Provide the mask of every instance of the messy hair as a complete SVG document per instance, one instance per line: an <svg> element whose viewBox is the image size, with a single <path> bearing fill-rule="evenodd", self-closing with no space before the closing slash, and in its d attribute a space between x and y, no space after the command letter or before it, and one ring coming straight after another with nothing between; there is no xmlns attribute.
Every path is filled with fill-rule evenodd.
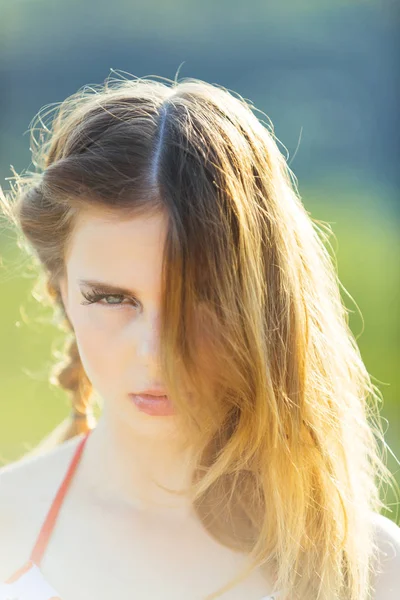
<svg viewBox="0 0 400 600"><path fill-rule="evenodd" d="M292 600L369 600L375 552L371 515L385 507L380 497L380 485L393 477L385 465L380 442L385 446L378 408L379 394L367 371L349 325L329 241L330 226L311 217L301 201L294 176L279 148L271 121L259 118L251 102L223 87L192 78L172 81L160 78L107 78L102 85L85 86L46 113L55 115L47 127L40 112L30 131L35 172L14 173L15 184L1 198L4 213L18 230L22 243L40 269L41 300L52 303L67 341L63 358L54 364L50 380L67 390L72 402L72 413L50 438L58 443L94 428L93 404L94 390L82 364L74 332L63 305L59 282L65 271L65 255L81 212L102 211L111 219L126 219L163 210L167 217L167 235L163 254L160 353L163 381L187 431L193 451L193 482L189 492L198 516L211 535L221 543L250 557L246 568L207 599L218 598L258 568L273 578L276 588L284 590ZM195 402L186 402L184 390L196 390Z"/></svg>

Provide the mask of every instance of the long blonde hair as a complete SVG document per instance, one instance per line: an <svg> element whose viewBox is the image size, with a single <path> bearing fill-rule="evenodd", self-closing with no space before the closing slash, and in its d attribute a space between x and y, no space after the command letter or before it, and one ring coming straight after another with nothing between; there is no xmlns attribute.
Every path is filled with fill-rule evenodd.
<svg viewBox="0 0 400 600"><path fill-rule="evenodd" d="M205 527L222 544L250 555L247 569L207 598L213 600L248 576L255 566L274 575L275 588L286 590L290 599L368 600L375 555L371 514L384 508L379 487L393 478L383 460L385 444L378 406L380 391L373 385L348 324L348 315L340 295L340 285L329 249L330 226L312 218L302 204L293 175L278 147L272 125L257 118L250 102L220 86L191 78L173 82L146 78L109 78L100 86L85 86L56 106L51 127L34 127L44 122L40 112L32 126L31 143L36 171L17 175L9 193L1 195L3 211L20 233L23 244L41 269L42 300L51 299L66 333L67 346L64 361L55 365L52 380L71 393L73 413L51 438L60 442L94 427L92 386L84 370L72 328L65 313L59 287L66 247L72 238L74 224L82 209L100 209L117 218L130 218L140 212L163 209L168 214L168 232L164 254L161 347L163 380L184 420L195 454L192 501ZM187 384L198 393L199 402L185 403ZM213 378L208 371L209 362L198 357L212 357Z"/></svg>

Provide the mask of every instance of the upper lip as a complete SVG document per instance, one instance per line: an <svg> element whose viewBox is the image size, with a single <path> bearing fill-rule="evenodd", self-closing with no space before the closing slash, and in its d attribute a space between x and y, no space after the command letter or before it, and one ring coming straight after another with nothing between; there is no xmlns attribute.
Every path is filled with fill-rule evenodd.
<svg viewBox="0 0 400 600"><path fill-rule="evenodd" d="M147 389L136 393L136 395L143 395L162 396L166 396L167 394L162 390L158 388L153 388L151 389Z"/></svg>

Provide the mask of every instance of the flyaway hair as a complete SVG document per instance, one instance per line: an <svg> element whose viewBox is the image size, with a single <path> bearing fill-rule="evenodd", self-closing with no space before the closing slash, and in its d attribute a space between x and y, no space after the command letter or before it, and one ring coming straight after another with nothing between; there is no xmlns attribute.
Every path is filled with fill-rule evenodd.
<svg viewBox="0 0 400 600"><path fill-rule="evenodd" d="M190 493L199 518L213 537L226 546L249 555L248 569L206 599L215 600L258 567L274 580L275 588L287 590L289 600L370 600L370 579L376 565L371 514L384 508L379 487L393 477L384 463L384 439L379 414L379 390L373 385L348 324L348 313L340 294L340 284L329 248L330 227L312 218L303 205L293 175L279 149L271 124L258 118L250 102L220 86L192 78L176 81L124 77L105 80L104 85L86 86L47 112L54 117L47 127L40 112L32 126L31 147L36 171L16 175L11 191L0 196L4 214L15 227L40 271L38 299L53 303L66 339L65 356L55 364L50 379L70 393L74 413L50 438L57 443L93 427L93 389L81 363L74 334L63 307L59 285L77 219L83 211L102 211L111 219L123 219L162 210L168 218L168 232L164 249L161 327L161 362L164 382L180 414L194 450L195 475ZM196 389L195 402L185 402L184 389Z"/></svg>

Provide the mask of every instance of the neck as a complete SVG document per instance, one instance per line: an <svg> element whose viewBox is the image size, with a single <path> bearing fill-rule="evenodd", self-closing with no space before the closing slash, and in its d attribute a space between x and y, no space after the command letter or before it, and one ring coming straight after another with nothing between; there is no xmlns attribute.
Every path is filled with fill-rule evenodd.
<svg viewBox="0 0 400 600"><path fill-rule="evenodd" d="M192 505L186 495L175 495L157 486L157 484L173 490L185 489L191 481L192 470L189 465L190 453L183 450L182 439L171 433L167 435L149 435L144 428L138 432L120 421L115 416L103 411L95 429L91 433L87 442L81 469L85 471L86 489L96 502L106 502L108 506L116 508L123 506L148 514L160 514L173 517L184 518L192 514Z"/></svg>

